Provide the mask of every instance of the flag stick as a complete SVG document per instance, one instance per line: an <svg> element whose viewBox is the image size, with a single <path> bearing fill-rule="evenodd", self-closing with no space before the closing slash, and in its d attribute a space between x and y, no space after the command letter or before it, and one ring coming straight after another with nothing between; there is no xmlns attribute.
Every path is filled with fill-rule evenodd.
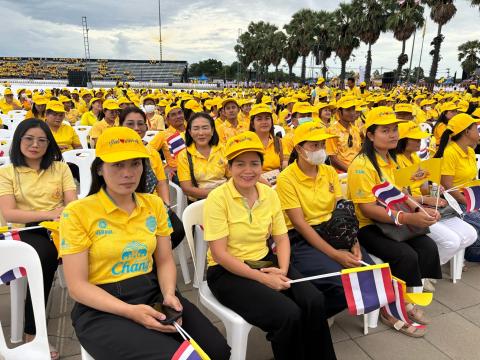
<svg viewBox="0 0 480 360"><path fill-rule="evenodd" d="M435 211L437 211L438 207L439 200L441 189L441 185L439 185L437 191L437 195L436 202Z"/></svg>
<svg viewBox="0 0 480 360"><path fill-rule="evenodd" d="M320 275L312 276L299 279L292 280L288 281L290 284L295 283L307 281L324 278L336 276L340 276L341 274L341 272L332 272L334 273L329 273Z"/></svg>
<svg viewBox="0 0 480 360"><path fill-rule="evenodd" d="M0 227L0 233L2 233L14 231L18 232L32 230L36 229L40 229L44 227L42 226L34 226L22 228L17 228L9 229L8 226L2 226L4 227Z"/></svg>

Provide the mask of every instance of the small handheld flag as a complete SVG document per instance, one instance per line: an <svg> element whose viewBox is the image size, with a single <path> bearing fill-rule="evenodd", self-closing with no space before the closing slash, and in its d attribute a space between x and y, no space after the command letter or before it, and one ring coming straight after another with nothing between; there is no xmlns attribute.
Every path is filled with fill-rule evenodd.
<svg viewBox="0 0 480 360"><path fill-rule="evenodd" d="M394 186L387 181L382 183L373 187L372 192L377 199L384 204L385 204L388 209L391 205L404 202L408 200L408 196L402 192Z"/></svg>
<svg viewBox="0 0 480 360"><path fill-rule="evenodd" d="M23 267L17 267L15 268L10 270L6 272L2 275L0 275L0 284L6 284L16 279L26 276L26 269Z"/></svg>
<svg viewBox="0 0 480 360"><path fill-rule="evenodd" d="M14 230L10 231L7 231L0 234L0 240L13 240L20 241L20 237L18 231Z"/></svg>
<svg viewBox="0 0 480 360"><path fill-rule="evenodd" d="M184 340L179 349L175 353L172 358L172 360L211 360L211 359L187 332L176 322L172 323Z"/></svg>
<svg viewBox="0 0 480 360"><path fill-rule="evenodd" d="M390 268L388 264L381 264L364 267L347 269L341 271L341 278L349 311L353 315L359 315L367 313L380 308L395 300L395 295L393 289Z"/></svg>
<svg viewBox="0 0 480 360"><path fill-rule="evenodd" d="M186 145L182 137L178 131L166 139L169 146L170 154L171 152L172 156L176 157L179 152L186 148Z"/></svg>
<svg viewBox="0 0 480 360"><path fill-rule="evenodd" d="M466 201L466 211L467 213L475 211L480 209L480 186L470 186L472 187L468 187L464 188L463 194L464 194Z"/></svg>

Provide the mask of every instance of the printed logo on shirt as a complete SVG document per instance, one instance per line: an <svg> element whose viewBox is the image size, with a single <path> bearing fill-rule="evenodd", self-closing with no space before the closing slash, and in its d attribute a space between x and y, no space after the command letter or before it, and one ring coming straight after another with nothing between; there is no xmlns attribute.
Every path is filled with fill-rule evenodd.
<svg viewBox="0 0 480 360"><path fill-rule="evenodd" d="M95 235L99 236L104 235L110 235L114 232L112 230L108 229L107 230L108 225L106 221L107 220L102 219L98 221L98 230L96 230Z"/></svg>
<svg viewBox="0 0 480 360"><path fill-rule="evenodd" d="M354 172L357 174L365 174L365 171L362 169L358 169Z"/></svg>
<svg viewBox="0 0 480 360"><path fill-rule="evenodd" d="M153 216L149 216L146 221L146 225L148 229L150 232L154 232L156 230L157 226L157 222L155 217Z"/></svg>
<svg viewBox="0 0 480 360"><path fill-rule="evenodd" d="M63 239L61 241L61 249L65 250L70 248L70 245L65 241L67 240Z"/></svg>
<svg viewBox="0 0 480 360"><path fill-rule="evenodd" d="M137 241L131 241L122 251L121 256L121 260L114 264L111 270L112 274L116 276L125 274L136 273L145 273L148 271L150 262L148 256L147 246Z"/></svg>

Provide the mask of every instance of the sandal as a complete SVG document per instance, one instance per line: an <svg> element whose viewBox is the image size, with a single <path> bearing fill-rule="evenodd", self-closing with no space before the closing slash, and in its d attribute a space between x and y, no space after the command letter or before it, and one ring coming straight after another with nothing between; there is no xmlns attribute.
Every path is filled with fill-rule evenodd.
<svg viewBox="0 0 480 360"><path fill-rule="evenodd" d="M419 307L409 303L405 305L407 312L408 316L412 321L422 325L427 325L430 323L430 319L425 315L424 311L419 308Z"/></svg>
<svg viewBox="0 0 480 360"><path fill-rule="evenodd" d="M59 360L60 356L59 352L58 351L53 345L49 344L49 345L51 360Z"/></svg>
<svg viewBox="0 0 480 360"><path fill-rule="evenodd" d="M426 326L422 325L410 325L400 320L394 319L397 320L394 324L380 312L380 321L389 327L394 329L410 337L419 338L424 336L426 332Z"/></svg>

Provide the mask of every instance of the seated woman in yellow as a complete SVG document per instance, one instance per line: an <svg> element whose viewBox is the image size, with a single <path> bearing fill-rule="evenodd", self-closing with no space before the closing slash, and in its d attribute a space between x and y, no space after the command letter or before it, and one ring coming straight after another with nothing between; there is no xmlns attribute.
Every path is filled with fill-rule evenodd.
<svg viewBox="0 0 480 360"><path fill-rule="evenodd" d="M458 217L455 216L447 218L443 218L438 222L430 226L429 237L433 239L437 245L441 264L445 264L460 250L465 248L473 243L477 238L476 230L470 225ZM418 125L412 121L398 124L399 132L399 140L396 151L397 163L401 169L415 165L420 165L421 161L417 154L420 149L421 140L430 136L430 134L422 131ZM437 207L437 198L433 196L429 196L429 186L427 181L421 186L408 188L416 201L431 207ZM443 199L439 199L438 204L439 207L445 207L448 203Z"/></svg>
<svg viewBox="0 0 480 360"><path fill-rule="evenodd" d="M479 120L472 117L466 114L457 114L449 122L447 128L442 136L438 150L434 157L438 158L442 158L441 179L442 186L446 189L457 188L450 193L459 204L463 211L465 211L467 202L463 193L463 188L470 185L468 183L477 178L478 171L475 152L474 150L478 143L479 139L479 134L477 128ZM476 242L465 250L465 259L471 261L480 262L480 239L477 238ZM480 212L470 212L463 215L463 220L471 225L480 233Z"/></svg>
<svg viewBox="0 0 480 360"><path fill-rule="evenodd" d="M60 95L59 100L63 104L65 111L65 119L73 126L75 126L78 120L79 121L81 117L81 116L80 112L75 108L74 101L70 98L66 96L61 96Z"/></svg>
<svg viewBox="0 0 480 360"><path fill-rule="evenodd" d="M27 113L25 117L25 119L34 118L38 119L45 120L45 117L46 105L49 100L46 96L38 94L34 94L32 98L33 102L32 108Z"/></svg>
<svg viewBox="0 0 480 360"><path fill-rule="evenodd" d="M190 201L206 198L213 189L226 182L227 178L227 163L223 153L223 148L219 143L219 138L215 128L213 119L208 113L200 112L192 115L188 121L185 135L186 151L179 152L178 159L178 167L177 172L180 185L184 193L189 197Z"/></svg>
<svg viewBox="0 0 480 360"><path fill-rule="evenodd" d="M373 187L386 181L395 186L394 171L397 167L394 151L398 142L398 123L402 121L396 118L392 108L380 105L369 112L366 119L366 137L361 151L348 168L348 190L350 197L354 203L360 229L358 235L359 242L369 253L389 263L393 274L406 282L407 287L413 288L412 291L421 291L423 278L437 279L441 278L441 271L438 251L434 241L426 235L416 236L408 240L400 242L385 236L375 222L393 224L394 220L388 215L384 207L378 204L372 192ZM419 227L427 227L436 223L440 216L434 209L425 209L426 213L422 211L408 213L392 210L392 214L399 224L411 225ZM395 328L409 336L419 337L424 335L425 329L406 325L382 311L382 320L388 325ZM416 307L408 307L408 316L417 323L425 324L429 322L422 312ZM412 202L408 200L407 205L416 211L418 210Z"/></svg>
<svg viewBox="0 0 480 360"><path fill-rule="evenodd" d="M171 229L163 202L157 195L145 194L145 161L149 156L138 133L125 127L108 128L99 138L96 150L97 157L92 164L92 185L89 196L66 207L60 221L61 252L69 293L76 303L72 311L72 319L76 334L83 347L96 359L170 359L183 341L173 325L162 324L165 314L154 309L153 305L158 304L182 312L182 316L178 321L212 359L228 359L230 355L229 347L221 334L199 310L176 291L176 269L169 238Z"/></svg>
<svg viewBox="0 0 480 360"><path fill-rule="evenodd" d="M103 119L95 123L92 127L89 134L91 147L94 148L98 137L102 134L104 130L111 127L118 126L118 113L120 109L116 101L111 99L106 99L102 105Z"/></svg>
<svg viewBox="0 0 480 360"><path fill-rule="evenodd" d="M92 98L89 103L89 111L84 112L82 116L80 121L80 125L87 126L92 126L97 122L100 120L103 115L102 110L102 100L98 98Z"/></svg>
<svg viewBox="0 0 480 360"><path fill-rule="evenodd" d="M20 227L37 225L41 221L58 219L65 205L77 199L75 184L68 166L63 162L61 153L49 128L43 120L35 119L27 119L19 124L14 133L10 155L11 164L0 168L0 211L7 222L14 223L14 227ZM58 264L58 253L45 228L19 232L21 241L26 242L34 248L38 254L42 266L43 284L46 305ZM27 342L33 340L36 334L35 321L30 295L28 291L25 306L25 338ZM59 359L58 352L51 346L51 359Z"/></svg>
<svg viewBox="0 0 480 360"><path fill-rule="evenodd" d="M433 134L436 140L436 144L439 144L443 133L447 128L448 123L451 118L458 114L458 107L455 103L451 102L446 102L441 107L441 113L433 128Z"/></svg>
<svg viewBox="0 0 480 360"><path fill-rule="evenodd" d="M47 104L46 108L45 121L49 127L52 132L56 142L62 152L74 149L81 149L82 147L81 143L77 134L72 126L63 123L65 116L65 112L63 104L59 101L55 100L50 100Z"/></svg>
<svg viewBox="0 0 480 360"><path fill-rule="evenodd" d="M327 128L330 126L330 122L332 117L332 110L336 107L332 104L319 102L315 107L316 108L318 113L319 119L318 123Z"/></svg>
<svg viewBox="0 0 480 360"><path fill-rule="evenodd" d="M339 271L344 268L356 267L361 266L359 260L372 262L366 253L362 254L360 246L356 240L355 235L349 240L342 236L345 241L344 247L334 247L325 236L320 235L322 224L330 220L338 200L342 197L338 175L333 167L324 164L326 159L325 140L334 136L327 133L321 125L315 122L309 122L298 126L295 130L294 139L295 148L290 159L290 165L279 175L276 189L278 193L286 221L291 247L291 264L305 276L310 276ZM313 284L324 294L327 317L331 317L346 308L346 302L341 280L338 276L329 278L313 280ZM358 231L353 214L350 224L352 224L350 233Z"/></svg>
<svg viewBox="0 0 480 360"><path fill-rule="evenodd" d="M260 328L267 333L267 338L271 343L275 359L336 359L327 322L323 295L310 282L301 282L290 286L289 280L303 276L290 265L290 245L279 199L275 191L266 185L258 182L261 175L264 150L263 144L255 133L246 131L229 139L226 145L225 152L232 178L226 183L213 190L206 199L204 209L204 218L205 240L209 243L207 277L208 285L219 302L236 312L249 323ZM272 239L276 246L276 256L267 245L267 239Z"/></svg>

